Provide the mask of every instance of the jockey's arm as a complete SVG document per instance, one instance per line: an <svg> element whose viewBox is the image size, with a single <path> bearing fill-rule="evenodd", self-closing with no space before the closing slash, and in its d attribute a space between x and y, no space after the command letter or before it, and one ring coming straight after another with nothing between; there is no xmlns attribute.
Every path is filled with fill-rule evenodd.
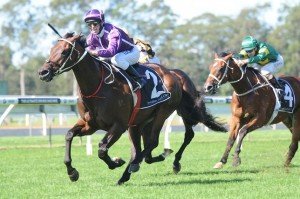
<svg viewBox="0 0 300 199"><path fill-rule="evenodd" d="M102 57L113 57L117 52L118 47L119 49L120 41L120 35L116 35L112 37L108 36L109 38L109 43L107 48L106 49L102 48L98 50L97 51L97 56Z"/></svg>
<svg viewBox="0 0 300 199"><path fill-rule="evenodd" d="M257 55L250 58L249 57L249 62L250 64L254 63L258 63L258 62L262 61L268 57L266 56L270 53L269 52L267 48L262 48L260 49L259 50L259 51Z"/></svg>

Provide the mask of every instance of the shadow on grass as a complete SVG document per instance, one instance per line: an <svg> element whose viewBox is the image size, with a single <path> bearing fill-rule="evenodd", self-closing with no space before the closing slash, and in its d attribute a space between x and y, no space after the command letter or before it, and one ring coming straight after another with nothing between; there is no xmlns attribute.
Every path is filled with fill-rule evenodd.
<svg viewBox="0 0 300 199"><path fill-rule="evenodd" d="M184 180L178 181L160 182L151 182L147 184L141 185L144 186L155 186L172 185L184 185L201 184L216 184L231 183L235 183L248 182L252 181L251 179L247 178L235 178L231 179L214 179L204 180L198 179Z"/></svg>
<svg viewBox="0 0 300 199"><path fill-rule="evenodd" d="M224 174L235 174L246 173L255 174L260 172L260 170L254 169L252 170L216 170L212 171L196 172L179 172L178 175L207 175ZM174 175L176 174L173 173L169 173L165 174L165 176Z"/></svg>

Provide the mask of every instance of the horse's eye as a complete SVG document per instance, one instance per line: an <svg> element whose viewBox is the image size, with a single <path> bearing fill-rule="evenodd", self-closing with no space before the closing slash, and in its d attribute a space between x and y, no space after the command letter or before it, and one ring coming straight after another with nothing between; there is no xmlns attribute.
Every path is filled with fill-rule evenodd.
<svg viewBox="0 0 300 199"><path fill-rule="evenodd" d="M70 51L68 50L66 50L61 53L63 57L65 57L69 55Z"/></svg>

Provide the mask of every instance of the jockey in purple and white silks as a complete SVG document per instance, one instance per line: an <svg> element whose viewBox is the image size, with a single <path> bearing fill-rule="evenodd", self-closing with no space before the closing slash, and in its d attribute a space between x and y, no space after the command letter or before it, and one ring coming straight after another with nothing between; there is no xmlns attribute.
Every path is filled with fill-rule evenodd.
<svg viewBox="0 0 300 199"><path fill-rule="evenodd" d="M139 86L133 90L135 91L139 88L143 88L145 81L134 68L133 65L136 65L139 59L140 54L139 50L134 43L133 39L128 36L122 29L115 26L109 23L105 22L105 19L103 11L95 9L92 9L87 12L84 17L84 21L86 22L90 29L90 34L88 35L86 40L87 46L86 50L92 55L98 57L106 58L110 58L112 63L122 69L126 71L132 78L136 80Z"/></svg>

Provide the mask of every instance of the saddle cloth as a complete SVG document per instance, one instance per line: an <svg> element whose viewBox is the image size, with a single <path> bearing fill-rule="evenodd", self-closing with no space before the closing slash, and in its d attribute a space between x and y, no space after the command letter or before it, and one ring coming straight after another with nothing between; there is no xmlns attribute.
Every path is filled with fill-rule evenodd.
<svg viewBox="0 0 300 199"><path fill-rule="evenodd" d="M145 109L154 106L163 102L171 98L171 93L168 91L161 78L153 69L145 65L140 64L139 67L135 67L136 71L145 79L147 83L145 84L141 90L141 101L139 109ZM123 77L127 80L128 84L131 84L130 87L132 90L132 85L134 85L137 83L124 71L119 69L112 65L116 70L117 72L121 73Z"/></svg>
<svg viewBox="0 0 300 199"><path fill-rule="evenodd" d="M280 100L280 102L281 106L279 110L280 112L284 112L293 113L295 108L295 96L294 91L290 84L286 80L279 78L278 81L284 91L284 95Z"/></svg>

